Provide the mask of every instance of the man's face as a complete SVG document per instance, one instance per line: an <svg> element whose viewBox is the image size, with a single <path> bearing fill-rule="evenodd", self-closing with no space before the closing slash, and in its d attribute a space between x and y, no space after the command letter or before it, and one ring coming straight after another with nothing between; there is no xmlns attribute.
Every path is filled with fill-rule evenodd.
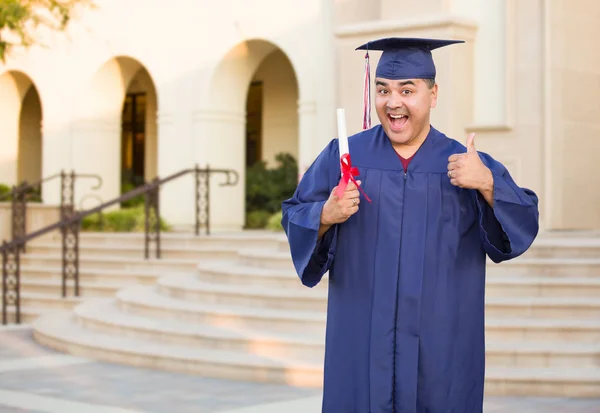
<svg viewBox="0 0 600 413"><path fill-rule="evenodd" d="M375 104L378 117L384 130L394 145L402 145L407 144L416 139L424 139L423 133L429 129L431 108L435 107L437 99L437 83L432 88L422 79L389 80L382 78L375 78L376 92Z"/></svg>

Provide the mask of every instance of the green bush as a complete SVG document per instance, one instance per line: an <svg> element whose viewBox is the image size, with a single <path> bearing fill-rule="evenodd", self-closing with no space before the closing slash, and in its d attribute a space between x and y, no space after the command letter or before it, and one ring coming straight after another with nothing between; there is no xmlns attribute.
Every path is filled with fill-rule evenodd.
<svg viewBox="0 0 600 413"><path fill-rule="evenodd" d="M0 198L2 198L2 202L10 201L11 197L6 197L8 198L4 199L4 196L8 195L12 190L13 189L9 186L4 184L0 184Z"/></svg>
<svg viewBox="0 0 600 413"><path fill-rule="evenodd" d="M247 213L246 218L246 228L251 229L261 229L265 228L272 214L268 211L260 210L254 210L256 211L251 211Z"/></svg>
<svg viewBox="0 0 600 413"><path fill-rule="evenodd" d="M122 208L132 208L142 206L144 206L145 202L145 194L141 194L120 204ZM124 194L137 188L132 183L123 183L121 186L121 194Z"/></svg>
<svg viewBox="0 0 600 413"><path fill-rule="evenodd" d="M7 202L12 200L12 196L11 194L12 190L12 186L4 184L0 184L0 202ZM37 203L42 202L41 193L41 188L34 188L29 191L26 195L26 202L32 202Z"/></svg>
<svg viewBox="0 0 600 413"><path fill-rule="evenodd" d="M283 228L281 224L282 215L282 211L280 209L280 211L276 213L271 215L266 226L269 230L278 232L283 231Z"/></svg>
<svg viewBox="0 0 600 413"><path fill-rule="evenodd" d="M106 232L143 232L145 229L145 213L143 205L142 207L126 208L100 214L95 214L85 217L82 221L81 227L83 231ZM169 225L161 218L160 228L162 232L170 230Z"/></svg>
<svg viewBox="0 0 600 413"><path fill-rule="evenodd" d="M257 162L247 169L246 178L246 228L266 228L272 215L280 211L282 201L292 196L297 186L298 168L296 160L292 155L285 153L280 153L276 155L276 167L269 169L264 161Z"/></svg>

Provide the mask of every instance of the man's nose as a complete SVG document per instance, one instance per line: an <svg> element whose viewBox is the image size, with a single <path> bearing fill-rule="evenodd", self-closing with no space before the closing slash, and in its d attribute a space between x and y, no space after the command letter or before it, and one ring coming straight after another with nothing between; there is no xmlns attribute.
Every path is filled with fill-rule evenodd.
<svg viewBox="0 0 600 413"><path fill-rule="evenodd" d="M402 96L398 93L392 92L389 99L387 103L387 107L390 109L394 109L402 107L403 103Z"/></svg>

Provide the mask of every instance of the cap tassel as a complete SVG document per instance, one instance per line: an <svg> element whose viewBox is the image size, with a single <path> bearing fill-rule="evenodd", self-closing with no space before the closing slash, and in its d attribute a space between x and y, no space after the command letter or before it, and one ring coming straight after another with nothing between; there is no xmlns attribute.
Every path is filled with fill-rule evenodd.
<svg viewBox="0 0 600 413"><path fill-rule="evenodd" d="M363 130L371 128L371 104L370 81L370 72L369 55L367 50L365 57L365 76L364 80L363 101Z"/></svg>

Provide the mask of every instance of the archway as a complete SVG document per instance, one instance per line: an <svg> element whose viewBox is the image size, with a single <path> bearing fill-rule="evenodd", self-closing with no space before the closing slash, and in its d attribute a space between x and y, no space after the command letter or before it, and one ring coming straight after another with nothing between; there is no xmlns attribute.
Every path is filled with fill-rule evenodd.
<svg viewBox="0 0 600 413"><path fill-rule="evenodd" d="M0 123L2 130L0 137L0 183L8 185L14 185L25 180L31 182L41 179L42 167L42 106L38 91L31 79L24 73L17 71L10 71L0 75Z"/></svg>
<svg viewBox="0 0 600 413"><path fill-rule="evenodd" d="M104 201L114 198L132 187L154 178L157 172L157 133L156 116L158 108L158 100L154 83L147 69L138 61L129 57L116 57L107 62L96 72L87 89L82 92L77 107L77 119L73 144L73 160L74 168L77 172L99 174L103 180L103 185L99 192L100 197Z"/></svg>
<svg viewBox="0 0 600 413"><path fill-rule="evenodd" d="M248 88L246 108L246 153L247 158L246 167L257 161L264 161L270 165L274 165L276 154L281 153L288 153L297 159L298 155L298 88L294 70L288 58L280 49L276 49L264 59L254 74Z"/></svg>
<svg viewBox="0 0 600 413"><path fill-rule="evenodd" d="M240 174L240 181L237 188L216 188L211 194L211 221L218 227L243 228L246 224L246 211L247 189L245 185L247 169L258 161L263 161L270 167L274 166L277 153L287 153L297 159L299 151L298 84L294 68L284 51L272 43L264 40L252 40L239 44L230 50L217 67L210 86L210 96L211 108L203 112L204 129L210 138L201 140L202 153L197 158L209 160L210 164L234 169Z"/></svg>

